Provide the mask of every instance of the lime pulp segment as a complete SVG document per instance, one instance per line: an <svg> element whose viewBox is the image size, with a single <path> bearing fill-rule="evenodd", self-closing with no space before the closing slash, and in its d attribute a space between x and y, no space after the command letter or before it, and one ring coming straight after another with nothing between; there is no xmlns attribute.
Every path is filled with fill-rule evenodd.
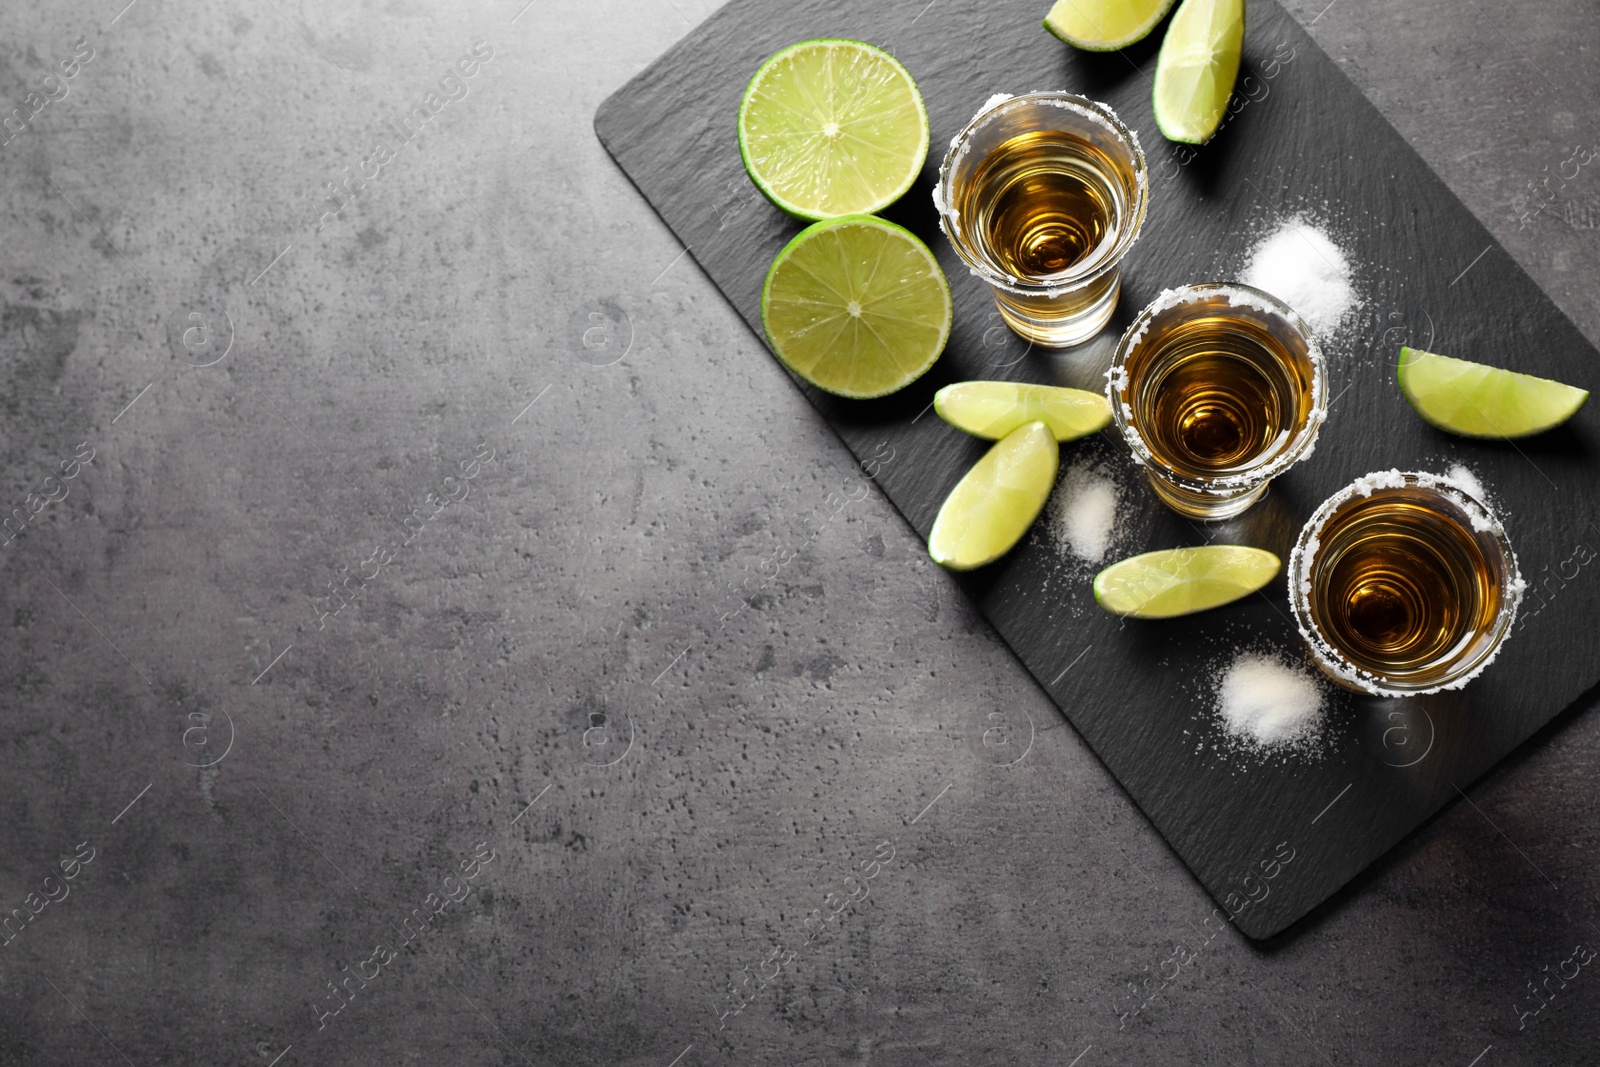
<svg viewBox="0 0 1600 1067"><path fill-rule="evenodd" d="M988 564L1008 552L1025 534L1042 509L1054 485L1059 465L1059 447L1049 429L1041 422L1032 422L1019 427L989 449L948 495L938 514L929 537L929 554L937 563L954 570L969 570Z"/></svg>
<svg viewBox="0 0 1600 1067"><path fill-rule="evenodd" d="M779 254L768 272L762 296L762 323L773 352L796 374L825 391L855 399L879 397L900 389L928 371L943 350L951 329L952 305L948 283L933 254L921 240L902 227L873 216L856 215L816 223L799 233Z"/></svg>
<svg viewBox="0 0 1600 1067"><path fill-rule="evenodd" d="M1078 48L1091 51L1111 51L1123 48L1142 40L1159 24L1173 5L1174 0L1057 0L1044 20L1044 27L1061 40Z"/></svg>
<svg viewBox="0 0 1600 1067"><path fill-rule="evenodd" d="M741 101L738 117L739 145L746 169L753 182L778 208L807 221L881 210L903 196L920 173L929 147L929 127L921 94L906 68L885 51L859 41L820 39L795 44L770 57L754 74Z"/></svg>
<svg viewBox="0 0 1600 1067"><path fill-rule="evenodd" d="M1220 126L1239 71L1244 33L1244 0L1183 0L1170 24L1160 50L1153 88L1154 113L1159 130L1171 141L1201 145L1210 139Z"/></svg>
<svg viewBox="0 0 1600 1067"><path fill-rule="evenodd" d="M1588 399L1588 391L1547 379L1404 347L1401 352L1397 376L1403 394L1423 419L1442 430L1470 437L1503 439L1520 438L1550 430L1571 418Z"/></svg>
<svg viewBox="0 0 1600 1067"><path fill-rule="evenodd" d="M1097 603L1111 614L1146 619L1160 619L1185 615L1225 605L1260 590L1278 574L1282 563L1274 553L1248 547L1221 545L1159 550L1124 559L1102 570L1094 579L1093 588Z"/></svg>
<svg viewBox="0 0 1600 1067"><path fill-rule="evenodd" d="M945 386L934 397L934 408L941 418L957 428L986 439L1000 439L1025 423L1036 421L1044 423L1058 441L1065 442L1099 431L1112 421L1111 405L1104 394L1071 388L1000 381L972 381Z"/></svg>

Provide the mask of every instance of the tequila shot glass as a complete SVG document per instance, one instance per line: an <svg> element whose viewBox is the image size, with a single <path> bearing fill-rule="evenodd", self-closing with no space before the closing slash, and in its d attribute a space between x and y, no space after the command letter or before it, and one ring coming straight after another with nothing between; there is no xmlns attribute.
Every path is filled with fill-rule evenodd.
<svg viewBox="0 0 1600 1067"><path fill-rule="evenodd" d="M1357 692L1394 697L1460 688L1486 668L1509 635L1525 587L1506 533L1492 511L1466 488L1443 476L1393 470L1368 474L1324 502L1307 523L1291 553L1288 570L1290 604L1303 637L1320 669L1335 683Z"/></svg>
<svg viewBox="0 0 1600 1067"><path fill-rule="evenodd" d="M1041 346L1059 348L1078 344L1098 334L1113 313L1120 290L1119 264L1137 237L1145 216L1150 192L1146 160L1137 137L1106 105L1066 92L1037 92L1015 97L1004 94L993 96L953 141L942 165L934 196L942 229L970 270L992 286L1000 315L1015 332Z"/></svg>
<svg viewBox="0 0 1600 1067"><path fill-rule="evenodd" d="M1241 514L1264 494L1271 480L1311 453L1327 409L1326 363L1307 326L1293 310L1264 292L1238 284L1205 283L1166 291L1140 313L1122 338L1109 371L1107 392L1116 426L1162 501L1182 515L1201 520L1221 520Z"/></svg>

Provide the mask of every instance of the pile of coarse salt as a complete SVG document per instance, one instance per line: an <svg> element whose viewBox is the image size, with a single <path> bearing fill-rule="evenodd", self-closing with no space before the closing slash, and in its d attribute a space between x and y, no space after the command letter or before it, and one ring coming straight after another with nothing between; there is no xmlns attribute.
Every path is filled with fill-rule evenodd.
<svg viewBox="0 0 1600 1067"><path fill-rule="evenodd" d="M1275 657L1245 651L1223 673L1218 688L1217 712L1231 739L1241 748L1267 752L1288 749L1310 752L1321 738L1325 719L1323 693L1320 684L1304 670L1294 667Z"/></svg>
<svg viewBox="0 0 1600 1067"><path fill-rule="evenodd" d="M1298 312L1319 339L1331 343L1343 321L1357 308L1357 298L1348 258L1333 240L1307 217L1299 216L1285 221L1254 247L1240 281L1274 296Z"/></svg>
<svg viewBox="0 0 1600 1067"><path fill-rule="evenodd" d="M1049 507L1049 531L1057 546L1086 562L1097 564L1103 561L1116 536L1116 521L1121 492L1113 479L1099 472L1087 461L1070 469L1052 496Z"/></svg>

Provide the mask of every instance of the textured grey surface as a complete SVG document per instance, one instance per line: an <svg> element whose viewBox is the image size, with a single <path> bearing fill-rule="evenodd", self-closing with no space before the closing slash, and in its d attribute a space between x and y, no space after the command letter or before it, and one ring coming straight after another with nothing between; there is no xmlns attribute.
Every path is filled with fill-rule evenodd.
<svg viewBox="0 0 1600 1067"><path fill-rule="evenodd" d="M853 465L843 449L607 159L589 127L598 102L711 11L712 3L392 5L381 10L281 2L221 7L140 0L88 9L52 4L0 14L0 88L17 107L83 35L96 54L0 153L4 181L3 474L7 513L31 492L58 496L4 552L2 913L20 907L84 840L95 855L0 952L0 1063L598 1063L1103 1063L1571 1063L1593 1054L1600 978L1551 978L1594 929L1597 718L1581 705L1280 942L1258 947L1227 931L1120 1032L1116 1007L1210 912L1208 899L878 495L853 502L829 523L807 519ZM1600 340L1600 178L1584 167L1523 230L1511 202L1596 133L1600 13L1586 3L1318 1L1289 7L1586 333ZM864 902L845 911L720 1032L715 1000L794 934L884 839L895 849ZM496 54L320 232L324 195L479 40ZM310 1005L396 933L482 840L496 851L472 886L323 1026ZM395 557L355 602L319 626L311 602L385 544ZM784 549L796 558L722 629L728 588ZM228 354L184 349L183 322L232 320ZM981 739L995 712L1033 748L1010 768ZM397 524L433 494L465 493L410 535ZM82 441L95 456L73 479L42 488ZM627 320L600 350L590 314Z"/></svg>

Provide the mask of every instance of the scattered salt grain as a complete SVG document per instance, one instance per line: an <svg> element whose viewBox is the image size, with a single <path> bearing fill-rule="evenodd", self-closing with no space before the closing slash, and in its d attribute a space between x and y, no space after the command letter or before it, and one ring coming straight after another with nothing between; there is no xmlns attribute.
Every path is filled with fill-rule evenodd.
<svg viewBox="0 0 1600 1067"><path fill-rule="evenodd" d="M1245 284L1272 294L1297 311L1319 338L1330 339L1357 304L1349 260L1329 236L1303 215L1284 222L1255 247L1245 268L1242 280Z"/></svg>
<svg viewBox="0 0 1600 1067"><path fill-rule="evenodd" d="M1289 666L1273 657L1247 652L1239 655L1221 678L1218 693L1218 709L1225 727L1234 738L1250 747L1268 748L1308 741L1319 732L1323 722L1323 697L1319 684L1303 670Z"/></svg>
<svg viewBox="0 0 1600 1067"><path fill-rule="evenodd" d="M1050 506L1049 529L1057 544L1068 549L1080 559L1090 563L1102 562L1115 537L1117 513L1121 494L1116 482L1085 463L1070 469L1052 497Z"/></svg>

